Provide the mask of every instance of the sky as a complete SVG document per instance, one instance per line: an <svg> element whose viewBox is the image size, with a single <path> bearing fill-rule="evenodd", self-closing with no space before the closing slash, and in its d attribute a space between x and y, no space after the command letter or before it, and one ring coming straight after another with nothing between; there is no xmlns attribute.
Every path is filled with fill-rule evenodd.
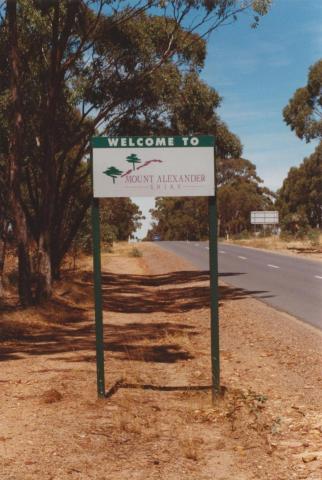
<svg viewBox="0 0 322 480"><path fill-rule="evenodd" d="M231 131L238 135L243 145L243 157L248 159L256 165L258 174L263 180L265 185L275 191L280 187L291 166L297 166L315 150L316 143L307 143L297 137L283 121L282 111L297 88L306 85L309 67L322 57L322 0L273 0L273 4L269 13L260 20L259 26L255 29L250 29L250 16L244 15L235 23L216 30L209 39L205 67L201 73L201 78L218 91L222 98L222 104L218 112L222 120L226 122ZM150 225L150 217L148 210L154 206L154 198L140 199L136 198L132 200L138 204L146 217L138 236L143 239Z"/></svg>

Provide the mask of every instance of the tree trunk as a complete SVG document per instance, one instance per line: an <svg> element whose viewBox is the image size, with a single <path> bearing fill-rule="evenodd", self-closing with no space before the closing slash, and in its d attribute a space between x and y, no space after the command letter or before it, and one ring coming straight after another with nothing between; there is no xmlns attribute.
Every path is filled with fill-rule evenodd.
<svg viewBox="0 0 322 480"><path fill-rule="evenodd" d="M4 294L3 276L4 272L4 268L6 252L6 240L0 237L0 299L3 298Z"/></svg>
<svg viewBox="0 0 322 480"><path fill-rule="evenodd" d="M12 122L9 135L9 152L8 159L9 163L10 187L10 204L15 223L15 232L17 244L19 267L19 277L18 286L20 301L23 306L31 305L32 301L31 280L31 273L29 249L28 234L26 218L20 202L21 164L22 158L22 125L21 102L19 89L20 79L18 47L17 34L17 18L16 14L17 6L17 2L13 0L7 0L7 12L9 36L9 56L12 109Z"/></svg>
<svg viewBox="0 0 322 480"><path fill-rule="evenodd" d="M55 196L56 188L56 180L55 158L57 111L61 84L59 80L58 70L60 54L59 49L59 34L60 2L55 2L54 7L52 28L51 51L51 57L49 70L49 74L46 87L47 88L46 95L44 95L43 114L41 129L43 133L43 140L41 166L42 170L41 187L43 194L43 199L40 214L40 233L38 246L39 250L37 290L36 297L38 301L48 299L52 293L52 273L50 253L50 233L53 217L54 203L57 201Z"/></svg>
<svg viewBox="0 0 322 480"><path fill-rule="evenodd" d="M51 271L53 280L58 280L60 277L60 267L65 255L70 249L80 227L83 221L87 211L90 206L92 199L91 195L85 199L83 204L70 222L69 229L68 231L64 231L61 226L62 221L62 217L56 219L56 230L52 229L50 235L51 240L50 244L51 248Z"/></svg>
<svg viewBox="0 0 322 480"><path fill-rule="evenodd" d="M60 280L61 277L60 273L60 269L61 263L58 258L52 258L51 261L51 265L52 279L55 280Z"/></svg>
<svg viewBox="0 0 322 480"><path fill-rule="evenodd" d="M47 299L51 297L52 291L52 277L50 255L49 253L48 242L45 235L41 234L40 236L38 248L38 269L36 295L36 300L39 302Z"/></svg>

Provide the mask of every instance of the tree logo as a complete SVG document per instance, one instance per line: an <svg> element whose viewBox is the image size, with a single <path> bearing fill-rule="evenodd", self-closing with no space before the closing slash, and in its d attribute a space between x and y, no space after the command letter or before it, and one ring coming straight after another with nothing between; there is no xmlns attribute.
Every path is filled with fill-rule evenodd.
<svg viewBox="0 0 322 480"><path fill-rule="evenodd" d="M103 172L102 173L112 178L113 182L114 185L118 176L125 177L127 176L136 170L135 168L135 164L142 163L141 159L135 154L133 153L126 157L126 161L132 164L133 168L129 170L124 173L116 167L114 166L109 167ZM156 159L152 159L152 160L145 161L144 163L137 168L137 170L139 170L148 166L151 164L156 163L161 163L164 161Z"/></svg>
<svg viewBox="0 0 322 480"><path fill-rule="evenodd" d="M112 178L113 180L113 184L115 184L115 179L123 173L123 172L116 168L117 167L112 166L103 172L103 173Z"/></svg>
<svg viewBox="0 0 322 480"><path fill-rule="evenodd" d="M135 170L135 164L140 163L141 163L141 161L137 155L132 153L132 154L126 157L127 162L132 163L133 167L133 170Z"/></svg>

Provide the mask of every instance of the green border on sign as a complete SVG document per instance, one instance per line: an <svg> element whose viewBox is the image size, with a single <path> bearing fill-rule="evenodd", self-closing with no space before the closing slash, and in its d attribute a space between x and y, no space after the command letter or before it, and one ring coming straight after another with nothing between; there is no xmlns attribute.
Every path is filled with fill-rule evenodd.
<svg viewBox="0 0 322 480"><path fill-rule="evenodd" d="M215 140L214 136L210 135L191 136L187 135L188 136L129 136L107 137L93 137L91 140L91 144L92 148L160 148L183 147L215 147ZM151 139L154 142L150 145L145 143L147 139ZM160 145L159 143L161 139L165 141L167 145ZM198 144L195 144L194 139L198 139ZM114 144L110 144L109 140L113 140ZM115 140L118 140L118 144L115 145ZM137 143L139 139L140 144Z"/></svg>
<svg viewBox="0 0 322 480"><path fill-rule="evenodd" d="M210 196L208 201L209 209L209 258L210 280L210 313L211 347L212 393L213 401L222 391L220 384L220 361L219 338L219 298L218 291L217 218L217 205L215 196ZM99 198L92 198L92 205L93 261L94 283L95 313L96 345L97 383L97 392L99 398L107 398L110 394L106 393L105 388L104 343L103 302L101 275L100 222L100 210ZM157 137L140 136L132 137L95 137L91 139L91 163L93 166L93 148L158 148L181 147L215 147L215 141L214 136L204 135L202 136L179 136L167 137L163 136ZM167 145L156 145L154 141L149 145L143 145L146 139L166 139ZM140 139L139 146L135 145L137 139ZM116 141L112 144L108 141L112 139ZM125 139L122 143L115 140ZM189 142L193 139L198 139L198 141ZM132 138L132 142L128 141Z"/></svg>

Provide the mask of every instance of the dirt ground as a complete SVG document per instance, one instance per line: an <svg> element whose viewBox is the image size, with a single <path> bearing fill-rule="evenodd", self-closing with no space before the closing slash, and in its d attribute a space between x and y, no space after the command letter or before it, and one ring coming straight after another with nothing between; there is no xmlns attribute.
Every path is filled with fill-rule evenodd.
<svg viewBox="0 0 322 480"><path fill-rule="evenodd" d="M288 480L295 479L322 480L322 418L321 397L322 375L322 345L320 332L247 296L246 291L222 285L220 289L220 339L223 395L212 404L210 386L209 323L209 281L207 272L198 271L186 262L147 243L138 246L143 256L130 257L132 246L117 246L112 254L103 254L103 281L107 399L97 400L92 295L91 259L83 259L77 272L65 272L64 279L57 286L54 300L41 308L21 311L8 302L0 316L0 423L0 480L135 480L157 479L176 480Z"/></svg>

